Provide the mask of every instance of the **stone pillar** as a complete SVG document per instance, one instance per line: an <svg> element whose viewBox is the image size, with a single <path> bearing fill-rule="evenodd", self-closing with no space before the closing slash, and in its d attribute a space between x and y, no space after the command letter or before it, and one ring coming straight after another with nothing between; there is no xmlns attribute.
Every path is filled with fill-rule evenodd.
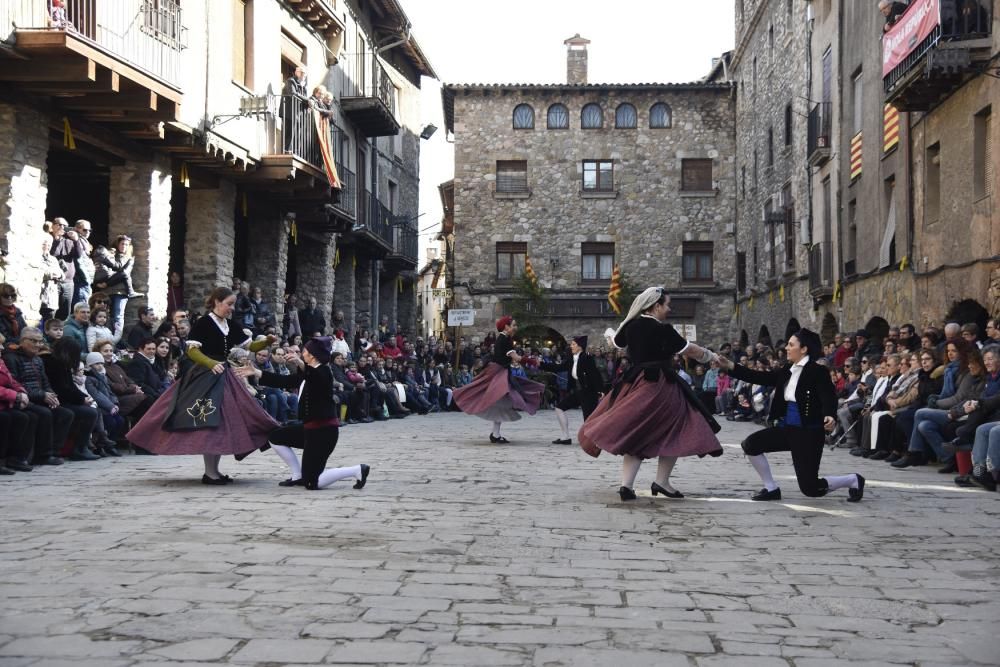
<svg viewBox="0 0 1000 667"><path fill-rule="evenodd" d="M284 312L284 298L288 264L289 222L281 215L277 207L251 199L249 209L249 232L247 278L251 285L260 287L266 302L270 304L276 316L277 324L280 328Z"/></svg>
<svg viewBox="0 0 1000 667"><path fill-rule="evenodd" d="M397 320L400 324L403 331L413 337L417 330L416 314L417 306L417 301L416 282L411 279L409 280L404 280L403 291L397 294Z"/></svg>
<svg viewBox="0 0 1000 667"><path fill-rule="evenodd" d="M322 312L329 328L331 320L331 305L333 301L335 278L333 265L336 249L336 237L332 235L317 236L304 234L300 224L298 243L295 247L297 275L297 293L300 303L306 303L309 297L316 297L318 309Z"/></svg>
<svg viewBox="0 0 1000 667"><path fill-rule="evenodd" d="M355 266L356 250L351 246L341 246L339 250L339 262L335 270L335 277L333 311L339 310L344 313L345 339L352 340L356 327L355 313L356 301L356 270Z"/></svg>
<svg viewBox="0 0 1000 667"><path fill-rule="evenodd" d="M41 262L47 192L46 163L49 146L48 118L37 111L0 102L0 236L7 255L0 259L0 279L16 286L19 295L18 304L29 324L37 322L42 270Z"/></svg>
<svg viewBox="0 0 1000 667"><path fill-rule="evenodd" d="M380 272L379 297L379 311L378 315L380 320L384 317L388 318L389 331L395 331L395 327L397 315L397 297L399 293L398 274L394 274L387 272Z"/></svg>
<svg viewBox="0 0 1000 667"><path fill-rule="evenodd" d="M355 321L358 327L373 330L378 323L372 321L372 262L371 258L359 256L357 258L357 264L355 270Z"/></svg>
<svg viewBox="0 0 1000 667"><path fill-rule="evenodd" d="M234 183L220 179L219 188L189 190L187 198L185 253L185 296L188 308L199 311L204 311L203 301L213 289L220 286L231 287L234 273L235 228L234 223L236 189Z"/></svg>
<svg viewBox="0 0 1000 667"><path fill-rule="evenodd" d="M170 159L166 156L157 155L151 162L127 162L124 166L110 168L109 236L112 241L117 235L125 234L131 237L135 258L132 274L134 289L147 295L144 299L134 299L129 302L129 311L126 315L126 326L135 320L135 309L143 302L154 309L158 316L166 316L169 263L170 221L172 178Z"/></svg>

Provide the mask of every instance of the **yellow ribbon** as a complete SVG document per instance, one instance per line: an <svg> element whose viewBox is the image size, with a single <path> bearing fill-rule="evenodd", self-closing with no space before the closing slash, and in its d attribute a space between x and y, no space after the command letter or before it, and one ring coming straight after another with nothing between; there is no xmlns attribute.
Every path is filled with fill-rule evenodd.
<svg viewBox="0 0 1000 667"><path fill-rule="evenodd" d="M179 179L182 185L186 188L190 188L190 182L188 170L186 163L182 163L180 169L179 175Z"/></svg>
<svg viewBox="0 0 1000 667"><path fill-rule="evenodd" d="M740 313L740 305L738 302L735 306L735 310L734 313L737 318L739 317Z"/></svg>
<svg viewBox="0 0 1000 667"><path fill-rule="evenodd" d="M339 248L335 249L335 254L333 262L333 267L335 270L338 266L340 262L340 255Z"/></svg>
<svg viewBox="0 0 1000 667"><path fill-rule="evenodd" d="M781 285L779 291L779 295L781 303L782 302L784 302L785 298L785 292L784 285Z"/></svg>
<svg viewBox="0 0 1000 667"><path fill-rule="evenodd" d="M76 150L76 146L69 119L66 117L63 117L64 147L70 150Z"/></svg>
<svg viewBox="0 0 1000 667"><path fill-rule="evenodd" d="M297 223L293 220L290 227L290 233L292 238L295 245L298 243L297 236L298 232L297 231Z"/></svg>
<svg viewBox="0 0 1000 667"><path fill-rule="evenodd" d="M769 293L769 304L774 304L774 292L772 289Z"/></svg>
<svg viewBox="0 0 1000 667"><path fill-rule="evenodd" d="M749 301L748 304L748 309L752 310L754 302L754 296L751 296Z"/></svg>
<svg viewBox="0 0 1000 667"><path fill-rule="evenodd" d="M899 271L902 272L908 267L908 256L904 256L901 261L899 265Z"/></svg>
<svg viewBox="0 0 1000 667"><path fill-rule="evenodd" d="M404 281L403 281L402 277L397 277L397 282L398 292L401 293L403 292Z"/></svg>
<svg viewBox="0 0 1000 667"><path fill-rule="evenodd" d="M357 257L358 256L354 255L352 257L352 268L355 268L356 270L357 264Z"/></svg>
<svg viewBox="0 0 1000 667"><path fill-rule="evenodd" d="M841 284L839 280L835 283L835 287L833 297L833 303L837 303L841 295Z"/></svg>

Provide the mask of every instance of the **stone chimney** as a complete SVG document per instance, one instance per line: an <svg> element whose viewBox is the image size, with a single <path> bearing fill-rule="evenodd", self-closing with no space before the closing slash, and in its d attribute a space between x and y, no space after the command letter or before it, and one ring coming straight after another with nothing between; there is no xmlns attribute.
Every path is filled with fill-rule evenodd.
<svg viewBox="0 0 1000 667"><path fill-rule="evenodd" d="M578 33L563 42L567 47L567 83L570 85L580 85L587 84L588 80L587 73L587 46L591 41L583 38Z"/></svg>

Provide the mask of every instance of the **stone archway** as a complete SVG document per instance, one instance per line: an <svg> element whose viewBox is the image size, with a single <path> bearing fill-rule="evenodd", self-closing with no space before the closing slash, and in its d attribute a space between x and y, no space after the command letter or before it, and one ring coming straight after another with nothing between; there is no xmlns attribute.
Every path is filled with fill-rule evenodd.
<svg viewBox="0 0 1000 667"><path fill-rule="evenodd" d="M945 319L946 322L956 322L961 325L969 323L976 323L980 332L980 338L984 336L986 323L989 318L989 314L985 307L972 298L954 302L948 312Z"/></svg>
<svg viewBox="0 0 1000 667"><path fill-rule="evenodd" d="M789 319L786 326L783 340L787 341L791 336L797 332L802 329L802 328L797 319L793 317Z"/></svg>
<svg viewBox="0 0 1000 667"><path fill-rule="evenodd" d="M890 326L888 322L883 318L879 316L875 316L870 319L864 327L868 334L870 340L883 341L887 338Z"/></svg>
<svg viewBox="0 0 1000 667"><path fill-rule="evenodd" d="M757 342L763 342L770 346L772 342L771 336L768 329L767 325L761 325L758 334L757 338Z"/></svg>
<svg viewBox="0 0 1000 667"><path fill-rule="evenodd" d="M748 333L745 329L741 329L740 333L739 342L740 347L742 352L749 344L749 337Z"/></svg>
<svg viewBox="0 0 1000 667"><path fill-rule="evenodd" d="M516 345L540 349L544 347L556 349L562 349L566 344L566 338L564 334L553 328L543 324L539 324L519 329L514 339Z"/></svg>
<svg viewBox="0 0 1000 667"><path fill-rule="evenodd" d="M824 316L821 325L820 335L823 342L828 343L833 342L835 337L839 330L839 326L836 318L833 314L828 312Z"/></svg>

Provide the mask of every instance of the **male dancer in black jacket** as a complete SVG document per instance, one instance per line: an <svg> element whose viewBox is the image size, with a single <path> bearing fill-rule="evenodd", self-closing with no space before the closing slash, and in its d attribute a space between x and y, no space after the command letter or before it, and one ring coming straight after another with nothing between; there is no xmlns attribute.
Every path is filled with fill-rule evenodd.
<svg viewBox="0 0 1000 667"><path fill-rule="evenodd" d="M539 365L542 370L556 373L561 372L568 372L567 395L558 404L555 411L562 433L562 438L554 439L552 444L571 444L568 416L565 411L580 407L585 421L596 407L600 398L603 387L603 380L592 356L586 352L587 336L577 336L568 341L571 353L562 363L543 363Z"/></svg>

